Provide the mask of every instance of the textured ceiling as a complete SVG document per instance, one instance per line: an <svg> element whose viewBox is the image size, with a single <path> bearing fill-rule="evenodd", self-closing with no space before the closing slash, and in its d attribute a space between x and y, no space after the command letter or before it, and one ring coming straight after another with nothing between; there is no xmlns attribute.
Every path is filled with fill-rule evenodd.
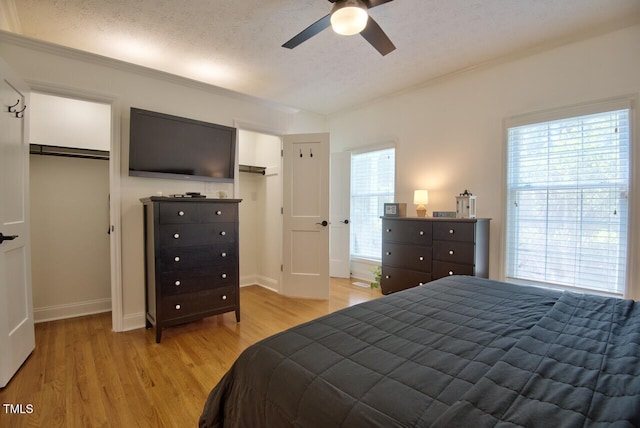
<svg viewBox="0 0 640 428"><path fill-rule="evenodd" d="M292 107L324 114L332 113L465 69L515 55L548 47L577 38L640 22L640 0L394 0L369 11L398 48L384 58L360 36L339 36L328 29L292 50L280 47L283 43L329 12L331 4L324 0L1 0L5 14L12 13L7 30L30 37L114 58L197 80Z"/></svg>

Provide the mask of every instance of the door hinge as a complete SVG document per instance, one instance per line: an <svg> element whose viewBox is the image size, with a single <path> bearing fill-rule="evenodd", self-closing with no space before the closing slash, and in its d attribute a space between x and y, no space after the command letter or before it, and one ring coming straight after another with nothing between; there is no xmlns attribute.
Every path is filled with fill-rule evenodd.
<svg viewBox="0 0 640 428"><path fill-rule="evenodd" d="M284 210L282 206L281 208L281 215L285 214L284 213Z"/></svg>
<svg viewBox="0 0 640 428"><path fill-rule="evenodd" d="M284 152L282 148L281 151L281 156L282 158L284 154L282 153Z"/></svg>
<svg viewBox="0 0 640 428"><path fill-rule="evenodd" d="M283 264L281 264L281 269L280 269L282 273L283 271Z"/></svg>

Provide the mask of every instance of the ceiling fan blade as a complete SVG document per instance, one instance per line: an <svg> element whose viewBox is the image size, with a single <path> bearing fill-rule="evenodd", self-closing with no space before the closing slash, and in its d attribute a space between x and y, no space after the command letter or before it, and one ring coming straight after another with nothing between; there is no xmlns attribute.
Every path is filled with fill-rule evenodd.
<svg viewBox="0 0 640 428"><path fill-rule="evenodd" d="M330 14L328 14L317 21L295 36L284 44L281 46L287 48L292 49L307 40L319 33L330 26Z"/></svg>
<svg viewBox="0 0 640 428"><path fill-rule="evenodd" d="M377 6L393 1L394 0L362 0L365 5L366 5L368 9L370 9Z"/></svg>
<svg viewBox="0 0 640 428"><path fill-rule="evenodd" d="M372 46L378 50L381 55L386 55L396 49L395 45L391 41L374 19L370 15L367 24L364 30L360 33Z"/></svg>

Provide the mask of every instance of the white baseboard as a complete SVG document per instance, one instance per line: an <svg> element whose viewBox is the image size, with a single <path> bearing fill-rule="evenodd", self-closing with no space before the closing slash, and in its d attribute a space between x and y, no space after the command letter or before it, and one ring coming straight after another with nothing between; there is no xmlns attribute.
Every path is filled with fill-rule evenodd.
<svg viewBox="0 0 640 428"><path fill-rule="evenodd" d="M122 331L126 331L133 330L146 327L146 320L144 311L139 313L131 314L123 316L122 324L123 328Z"/></svg>
<svg viewBox="0 0 640 428"><path fill-rule="evenodd" d="M111 298L106 298L104 299L100 299L82 302L50 306L39 308L34 308L34 322L37 323L89 315L111 311Z"/></svg>
<svg viewBox="0 0 640 428"><path fill-rule="evenodd" d="M240 278L240 287L250 286L251 285L258 285L262 287L278 293L280 288L278 280L264 276L260 275L252 275Z"/></svg>

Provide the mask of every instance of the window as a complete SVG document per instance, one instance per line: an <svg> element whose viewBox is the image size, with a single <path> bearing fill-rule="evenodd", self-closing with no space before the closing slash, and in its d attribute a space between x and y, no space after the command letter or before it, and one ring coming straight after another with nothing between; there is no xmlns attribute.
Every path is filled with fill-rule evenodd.
<svg viewBox="0 0 640 428"><path fill-rule="evenodd" d="M394 202L395 176L395 148L387 148L385 149L352 154L351 161L351 234L350 239L351 257L377 260L381 259L381 216L383 212L383 204Z"/></svg>
<svg viewBox="0 0 640 428"><path fill-rule="evenodd" d="M624 108L541 122L521 124L507 128L507 173L506 274L507 280L524 280L618 294L623 294L625 290L627 262L628 208L628 195L630 180L630 110Z"/></svg>

